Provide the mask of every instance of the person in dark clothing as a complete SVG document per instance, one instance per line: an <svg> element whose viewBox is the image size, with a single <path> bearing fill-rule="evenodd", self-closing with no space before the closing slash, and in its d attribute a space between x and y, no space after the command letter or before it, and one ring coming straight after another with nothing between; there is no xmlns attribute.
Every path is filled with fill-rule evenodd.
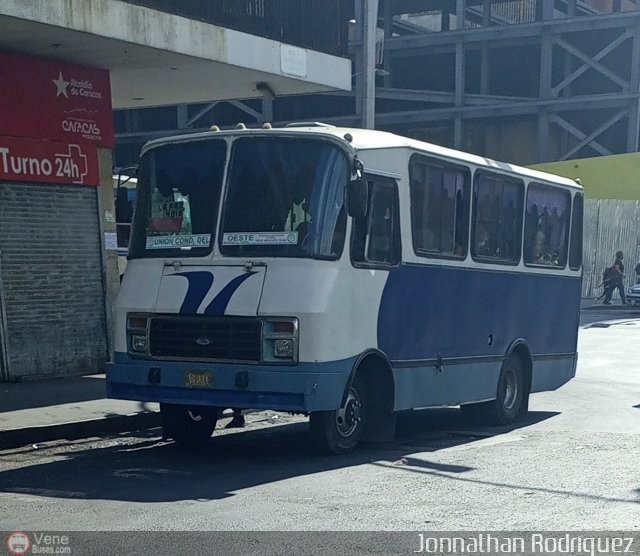
<svg viewBox="0 0 640 556"><path fill-rule="evenodd" d="M227 424L225 428L229 429L230 428L241 428L245 426L245 419L241 408L232 408L233 414L232 420Z"/></svg>
<svg viewBox="0 0 640 556"><path fill-rule="evenodd" d="M615 261L613 267L611 267L611 277L607 279L605 286L605 294L603 304L607 305L611 304L611 298L614 291L618 289L620 295L621 301L623 305L627 304L624 288L623 278L624 274L624 267L623 260L624 256L622 251L617 251L615 257Z"/></svg>

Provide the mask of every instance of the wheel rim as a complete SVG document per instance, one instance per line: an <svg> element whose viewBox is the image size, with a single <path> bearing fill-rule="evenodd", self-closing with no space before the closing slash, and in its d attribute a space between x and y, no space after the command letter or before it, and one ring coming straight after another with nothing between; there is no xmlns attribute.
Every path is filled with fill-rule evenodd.
<svg viewBox="0 0 640 556"><path fill-rule="evenodd" d="M507 369L504 377L503 394L502 399L504 407L508 410L513 409L516 404L517 398L518 398L519 388L518 380L516 371L512 369Z"/></svg>
<svg viewBox="0 0 640 556"><path fill-rule="evenodd" d="M362 420L362 403L358 391L352 386L349 390L348 396L346 402L343 407L336 411L335 420L337 433L343 438L347 438L353 435Z"/></svg>

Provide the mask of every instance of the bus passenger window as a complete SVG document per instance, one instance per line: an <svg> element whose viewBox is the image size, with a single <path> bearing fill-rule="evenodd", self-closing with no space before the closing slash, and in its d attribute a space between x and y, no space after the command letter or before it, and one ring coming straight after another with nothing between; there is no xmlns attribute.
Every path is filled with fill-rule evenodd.
<svg viewBox="0 0 640 556"><path fill-rule="evenodd" d="M532 183L528 186L525 222L524 245L524 260L525 264L552 266L564 268L567 260L568 238L571 196L569 190L563 190L541 184Z"/></svg>
<svg viewBox="0 0 640 556"><path fill-rule="evenodd" d="M395 183L389 182L370 182L370 197L368 214L366 218L355 220L352 234L351 247L353 262L389 265L396 265L400 259L400 243L397 193Z"/></svg>
<svg viewBox="0 0 640 556"><path fill-rule="evenodd" d="M414 251L418 256L453 258L463 258L467 255L468 245L470 182L470 172L468 168L447 163L415 154L410 160L410 185L412 232Z"/></svg>
<svg viewBox="0 0 640 556"><path fill-rule="evenodd" d="M504 264L516 264L520 261L522 230L522 218L523 192L524 184L518 180L508 179L501 176L479 173L475 181L475 190L473 240L473 248L472 253L474 257L482 260Z"/></svg>

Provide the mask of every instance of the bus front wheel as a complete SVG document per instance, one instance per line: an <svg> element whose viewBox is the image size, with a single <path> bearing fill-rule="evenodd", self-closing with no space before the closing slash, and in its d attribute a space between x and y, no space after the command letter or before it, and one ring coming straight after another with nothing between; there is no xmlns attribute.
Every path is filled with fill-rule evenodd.
<svg viewBox="0 0 640 556"><path fill-rule="evenodd" d="M192 406L160 403L160 410L165 438L172 438L179 446L187 448L197 448L206 442L212 435L217 422L218 408L203 406Z"/></svg>
<svg viewBox="0 0 640 556"><path fill-rule="evenodd" d="M323 451L336 454L346 453L354 449L362 438L367 423L368 409L367 385L361 374L356 374L347 394L346 399L342 407L336 410L314 412L310 413L310 431L314 444Z"/></svg>
<svg viewBox="0 0 640 556"><path fill-rule="evenodd" d="M488 402L462 405L461 410L470 420L495 425L506 425L512 423L525 414L528 409L529 388L525 368L521 358L512 353L505 361L502 367L498 382L496 399Z"/></svg>

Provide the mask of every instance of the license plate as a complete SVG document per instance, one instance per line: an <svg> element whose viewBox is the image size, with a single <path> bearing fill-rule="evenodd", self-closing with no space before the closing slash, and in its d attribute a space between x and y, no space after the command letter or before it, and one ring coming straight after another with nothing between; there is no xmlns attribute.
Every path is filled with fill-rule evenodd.
<svg viewBox="0 0 640 556"><path fill-rule="evenodd" d="M185 371L185 383L186 387L193 388L211 389L214 387L213 372L209 371Z"/></svg>

